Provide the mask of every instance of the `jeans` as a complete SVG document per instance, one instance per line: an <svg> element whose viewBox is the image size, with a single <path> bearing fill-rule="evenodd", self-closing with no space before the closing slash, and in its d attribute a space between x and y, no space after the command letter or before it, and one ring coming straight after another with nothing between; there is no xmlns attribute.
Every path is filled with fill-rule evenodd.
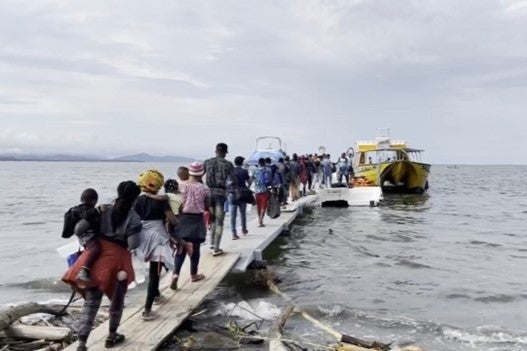
<svg viewBox="0 0 527 351"><path fill-rule="evenodd" d="M325 186L329 188L331 187L332 178L332 174L328 174L324 173L323 176L323 183L327 185Z"/></svg>
<svg viewBox="0 0 527 351"><path fill-rule="evenodd" d="M82 342L86 342L92 330L93 324L102 300L103 294L98 288L88 288L85 293L85 299L79 321L78 339ZM109 332L114 333L116 332L120 323L124 306L124 301L127 290L127 280L117 280L111 300L109 312Z"/></svg>
<svg viewBox="0 0 527 351"><path fill-rule="evenodd" d="M238 233L237 232L237 228L236 223L238 208L239 208L240 212L240 216L241 222L242 232L247 232L246 217L246 209L247 205L246 203L238 202L231 198L230 204L231 224L231 230L233 235Z"/></svg>
<svg viewBox="0 0 527 351"><path fill-rule="evenodd" d="M344 177L346 182L346 185L350 184L349 183L349 175L347 171L345 172L341 172L343 173L339 172L338 175L338 182L341 183L342 183L342 177Z"/></svg>
<svg viewBox="0 0 527 351"><path fill-rule="evenodd" d="M211 245L215 251L219 250L223 231L224 219L225 214L224 210L225 200L226 200L225 196L215 194L211 194L210 210L211 218Z"/></svg>

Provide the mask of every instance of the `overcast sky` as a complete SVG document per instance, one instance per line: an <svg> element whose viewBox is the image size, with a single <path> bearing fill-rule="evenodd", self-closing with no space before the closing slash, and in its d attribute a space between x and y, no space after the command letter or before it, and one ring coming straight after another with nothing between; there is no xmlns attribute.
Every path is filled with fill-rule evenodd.
<svg viewBox="0 0 527 351"><path fill-rule="evenodd" d="M282 138L290 153L316 152L321 144L333 155L354 145L357 140L374 139L378 128L390 128L392 138L407 140L410 146L424 148L424 159L432 163L527 164L527 0L455 0L241 1L94 1L0 0L0 152L53 152L107 155L123 155L142 151L157 155L167 154L202 158L212 156L216 142L229 143L230 156L251 154L257 136L274 135Z"/></svg>

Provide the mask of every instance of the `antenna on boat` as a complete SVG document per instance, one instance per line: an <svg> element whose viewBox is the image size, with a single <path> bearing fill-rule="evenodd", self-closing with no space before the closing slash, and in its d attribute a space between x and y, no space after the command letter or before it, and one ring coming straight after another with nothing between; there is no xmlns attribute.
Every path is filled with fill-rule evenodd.
<svg viewBox="0 0 527 351"><path fill-rule="evenodd" d="M380 138L390 138L390 128L377 128L377 137Z"/></svg>

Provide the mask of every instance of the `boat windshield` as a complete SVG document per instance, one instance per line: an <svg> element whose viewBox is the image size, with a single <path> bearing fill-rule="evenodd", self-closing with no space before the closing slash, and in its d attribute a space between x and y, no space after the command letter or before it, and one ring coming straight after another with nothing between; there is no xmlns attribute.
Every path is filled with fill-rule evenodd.
<svg viewBox="0 0 527 351"><path fill-rule="evenodd" d="M363 156L359 157L359 164L376 164L388 162L401 161L407 161L416 160L420 159L420 150L408 150L411 152L406 152L406 150L400 149L383 149L379 150L371 150L363 152Z"/></svg>

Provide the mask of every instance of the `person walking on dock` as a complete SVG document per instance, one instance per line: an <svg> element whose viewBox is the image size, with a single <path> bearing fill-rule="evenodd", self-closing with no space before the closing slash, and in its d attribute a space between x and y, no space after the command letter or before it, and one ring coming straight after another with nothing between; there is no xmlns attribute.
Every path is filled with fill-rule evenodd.
<svg viewBox="0 0 527 351"><path fill-rule="evenodd" d="M105 340L105 347L110 348L125 341L125 336L117 332L121 320L127 288L135 279L130 250L136 249L139 245L140 240L139 236L142 226L141 220L132 208L133 203L140 193L139 187L132 181L120 182L117 188L118 197L113 205L103 205L100 220L100 234L97 239L99 243L101 252L99 257L92 267L89 287L85 286L86 282L79 281L76 276L89 256L89 249L85 250L76 262L64 275L62 280L70 285L82 294L85 299L79 320L78 339L77 351L87 351L86 343L91 332L97 312L100 306L104 294L110 299L109 320L109 333Z"/></svg>
<svg viewBox="0 0 527 351"><path fill-rule="evenodd" d="M230 196L231 231L232 233L233 239L239 238L237 231L237 213L239 208L242 231L243 236L248 234L246 213L247 203L242 201L236 198L236 191L232 191L234 192ZM251 183L249 174L247 170L242 167L243 165L244 159L242 156L238 156L234 159L235 169L235 173L237 178L237 182L239 191L248 191Z"/></svg>
<svg viewBox="0 0 527 351"><path fill-rule="evenodd" d="M264 158L260 158L258 161L258 168L254 172L252 176L252 182L254 186L259 227L264 227L263 221L269 202L270 193L269 192L269 188L272 184L272 173L270 169L266 167Z"/></svg>
<svg viewBox="0 0 527 351"><path fill-rule="evenodd" d="M344 176L346 186L349 186L349 165L350 161L347 157L345 152L343 152L339 158L337 162L337 168L338 172L337 174L339 183L342 183L342 179Z"/></svg>
<svg viewBox="0 0 527 351"><path fill-rule="evenodd" d="M322 184L324 184L326 188L331 188L332 181L333 165L330 159L330 154L326 154L321 162L322 168L323 173Z"/></svg>
<svg viewBox="0 0 527 351"><path fill-rule="evenodd" d="M218 143L216 146L216 156L205 161L204 165L206 176L206 184L210 190L210 201L211 231L211 244L213 251L213 256L221 255L223 251L220 247L223 230L225 212L224 207L227 195L226 192L227 180L230 176L234 190L238 187L233 164L225 158L228 152L228 146L224 143Z"/></svg>
<svg viewBox="0 0 527 351"><path fill-rule="evenodd" d="M164 299L159 290L160 273L162 268L174 270L173 250L170 244L170 239L165 227L165 218L173 227L177 220L170 207L168 201L160 201L146 195L145 193L156 194L164 183L164 178L161 172L152 169L144 172L139 176L139 186L144 193L137 198L134 208L143 222L143 227L140 234L141 243L137 250L138 256L146 261L150 262L149 273L149 279L145 307L142 313L141 318L146 321L155 319L159 316L151 310L154 303L159 304L163 303Z"/></svg>
<svg viewBox="0 0 527 351"><path fill-rule="evenodd" d="M290 196L292 201L295 201L299 199L300 172L300 166L297 154L293 153L291 161L289 163L289 168L290 172L289 183Z"/></svg>
<svg viewBox="0 0 527 351"><path fill-rule="evenodd" d="M190 177L183 188L182 196L183 200L182 212L179 216L179 222L175 228L174 235L182 242L188 243L191 245L181 245L178 249L175 258L175 267L170 288L176 291L179 275L186 255L190 256L191 263L190 265L191 281L196 282L204 279L204 275L197 272L200 258L200 245L206 240L206 229L203 214L205 210L209 207L209 190L207 186L203 184L201 179L204 172L204 167L202 163L198 162L193 162L189 168L189 173Z"/></svg>

